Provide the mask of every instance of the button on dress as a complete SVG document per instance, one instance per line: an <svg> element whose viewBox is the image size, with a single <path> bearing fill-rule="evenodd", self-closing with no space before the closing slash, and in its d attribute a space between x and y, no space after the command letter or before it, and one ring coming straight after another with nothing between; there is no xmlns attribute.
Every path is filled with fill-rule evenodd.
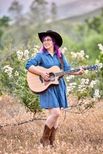
<svg viewBox="0 0 103 154"><path fill-rule="evenodd" d="M67 108L69 104L68 100L67 102L66 91L66 84L64 79L63 77L59 79L59 85L52 85L45 90L44 92L40 93L40 107L43 108L47 109L56 108ZM43 52L42 53L41 51L37 53L36 56L28 60L26 64L26 69L30 69L28 68L33 65L35 66L39 66L37 65L47 68L49 68L53 66L57 66L61 68L61 64L59 59L56 54L56 52L53 56L48 52L47 51ZM67 61L64 55L62 56L63 60L63 67L64 71L67 71L71 69L70 65Z"/></svg>

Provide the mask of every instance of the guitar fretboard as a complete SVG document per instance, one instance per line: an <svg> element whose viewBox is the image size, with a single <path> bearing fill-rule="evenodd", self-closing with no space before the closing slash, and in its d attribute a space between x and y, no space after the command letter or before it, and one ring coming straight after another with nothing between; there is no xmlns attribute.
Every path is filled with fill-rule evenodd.
<svg viewBox="0 0 103 154"><path fill-rule="evenodd" d="M55 76L59 76L68 75L72 73L80 71L80 68L75 68L77 69L72 69L68 71L63 71L55 73ZM85 70L91 70L89 71L97 70L98 69L98 65L91 65L93 66L81 67Z"/></svg>

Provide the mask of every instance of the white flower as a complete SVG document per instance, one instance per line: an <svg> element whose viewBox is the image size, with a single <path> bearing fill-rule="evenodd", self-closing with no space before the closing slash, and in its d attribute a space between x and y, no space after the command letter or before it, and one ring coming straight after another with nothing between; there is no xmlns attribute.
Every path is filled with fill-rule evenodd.
<svg viewBox="0 0 103 154"><path fill-rule="evenodd" d="M85 55L84 50L81 50L80 53L83 57Z"/></svg>
<svg viewBox="0 0 103 154"><path fill-rule="evenodd" d="M21 60L23 57L23 52L19 50L16 52L18 59L19 60Z"/></svg>
<svg viewBox="0 0 103 154"><path fill-rule="evenodd" d="M24 52L24 58L27 59L29 58L29 52L30 51L26 50Z"/></svg>
<svg viewBox="0 0 103 154"><path fill-rule="evenodd" d="M64 54L67 50L67 48L65 47L61 49L61 52Z"/></svg>
<svg viewBox="0 0 103 154"><path fill-rule="evenodd" d="M71 52L71 56L73 59L77 58L77 54L75 52Z"/></svg>
<svg viewBox="0 0 103 154"><path fill-rule="evenodd" d="M100 69L103 67L103 64L101 63L99 63L98 66Z"/></svg>
<svg viewBox="0 0 103 154"><path fill-rule="evenodd" d="M3 67L4 72L7 73L7 74L11 79L12 75L13 68L8 65L7 65Z"/></svg>
<svg viewBox="0 0 103 154"><path fill-rule="evenodd" d="M77 55L77 59L80 60L84 60L85 58L83 52L81 52L79 53L78 51Z"/></svg>
<svg viewBox="0 0 103 154"><path fill-rule="evenodd" d="M29 51L28 50L24 50L24 52L19 50L16 52L18 59L19 60L24 60L29 59Z"/></svg>
<svg viewBox="0 0 103 154"><path fill-rule="evenodd" d="M76 88L74 87L78 84L76 82L72 82L68 85L71 87Z"/></svg>
<svg viewBox="0 0 103 154"><path fill-rule="evenodd" d="M103 46L100 42L98 45L98 46L102 53L103 53Z"/></svg>
<svg viewBox="0 0 103 154"><path fill-rule="evenodd" d="M89 70L85 70L85 74L88 74L89 72Z"/></svg>
<svg viewBox="0 0 103 154"><path fill-rule="evenodd" d="M100 62L97 58L95 62L97 64Z"/></svg>
<svg viewBox="0 0 103 154"><path fill-rule="evenodd" d="M89 83L89 79L82 78L81 81L81 85L87 85Z"/></svg>
<svg viewBox="0 0 103 154"><path fill-rule="evenodd" d="M95 89L93 97L96 98L100 98L100 94L99 89Z"/></svg>
<svg viewBox="0 0 103 154"><path fill-rule="evenodd" d="M82 78L80 81L81 81L80 85L78 85L78 90L79 92L83 92L86 91L89 84L89 79Z"/></svg>
<svg viewBox="0 0 103 154"><path fill-rule="evenodd" d="M35 48L39 49L39 46L38 45L35 45L34 49Z"/></svg>
<svg viewBox="0 0 103 154"><path fill-rule="evenodd" d="M89 79L85 79L85 84L88 85L89 83Z"/></svg>
<svg viewBox="0 0 103 154"><path fill-rule="evenodd" d="M80 61L85 59L85 54L84 50L79 51L81 52L71 52L71 57L74 59L76 59Z"/></svg>
<svg viewBox="0 0 103 154"><path fill-rule="evenodd" d="M15 71L14 75L17 76L19 76L19 72L17 71Z"/></svg>
<svg viewBox="0 0 103 154"><path fill-rule="evenodd" d="M89 57L89 55L84 56L88 59Z"/></svg>
<svg viewBox="0 0 103 154"><path fill-rule="evenodd" d="M96 80L92 80L89 86L92 88L96 85L98 81Z"/></svg>
<svg viewBox="0 0 103 154"><path fill-rule="evenodd" d="M71 76L66 76L66 78L67 82L68 82L74 78L74 75L69 75Z"/></svg>
<svg viewBox="0 0 103 154"><path fill-rule="evenodd" d="M39 49L39 46L37 45L35 45L33 49L33 53L37 53Z"/></svg>
<svg viewBox="0 0 103 154"><path fill-rule="evenodd" d="M86 91L88 89L85 87L80 87L79 86L78 91L82 93Z"/></svg>
<svg viewBox="0 0 103 154"><path fill-rule="evenodd" d="M69 85L68 87L67 85L67 93L72 92L73 91L73 87Z"/></svg>

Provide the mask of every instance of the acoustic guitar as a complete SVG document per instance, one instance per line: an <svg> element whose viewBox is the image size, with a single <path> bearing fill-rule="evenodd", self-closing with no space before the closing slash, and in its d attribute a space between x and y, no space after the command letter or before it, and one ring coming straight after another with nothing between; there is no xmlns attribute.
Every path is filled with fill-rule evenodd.
<svg viewBox="0 0 103 154"><path fill-rule="evenodd" d="M59 78L65 75L70 75L72 72L76 72L80 70L79 68L70 70L71 71L65 71L61 70L58 66L54 66L48 69L40 66L35 66L39 69L43 71L45 71L49 73L49 80L47 81L43 79L40 75L35 74L28 71L27 72L27 82L30 89L35 93L40 93L44 91L51 85L58 85L59 83ZM97 65L93 65L91 66L83 67L84 70L91 70L89 71L95 70L99 70L97 69L101 66Z"/></svg>

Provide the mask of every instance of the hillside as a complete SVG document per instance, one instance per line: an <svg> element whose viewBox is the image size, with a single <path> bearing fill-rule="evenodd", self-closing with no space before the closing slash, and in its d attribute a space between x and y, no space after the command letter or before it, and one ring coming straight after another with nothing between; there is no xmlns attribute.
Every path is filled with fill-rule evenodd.
<svg viewBox="0 0 103 154"><path fill-rule="evenodd" d="M99 10L99 9L103 8L103 1L101 0L96 1L98 0L76 0L74 1L66 2L66 3L58 7L57 12L57 19L59 20L69 18L71 18L79 16L83 15L82 16L86 14L94 11L95 13L95 10Z"/></svg>
<svg viewBox="0 0 103 154"><path fill-rule="evenodd" d="M42 113L37 113L36 115L36 119L34 120L30 120L33 119L33 113L30 113L32 112L26 110L24 106L11 97L9 96L2 96L0 99L0 126L1 124L0 131L0 154L54 154L102 154L103 152L103 100L100 101L95 104L94 108L92 108L82 113L76 108L70 108L72 109L66 111L66 118L64 112L62 113L60 123L60 127L57 134L57 139L54 148L46 147L45 148L40 145L39 140L41 136L44 123L44 120L36 120L37 118L44 117L48 114L47 113L43 111Z"/></svg>

